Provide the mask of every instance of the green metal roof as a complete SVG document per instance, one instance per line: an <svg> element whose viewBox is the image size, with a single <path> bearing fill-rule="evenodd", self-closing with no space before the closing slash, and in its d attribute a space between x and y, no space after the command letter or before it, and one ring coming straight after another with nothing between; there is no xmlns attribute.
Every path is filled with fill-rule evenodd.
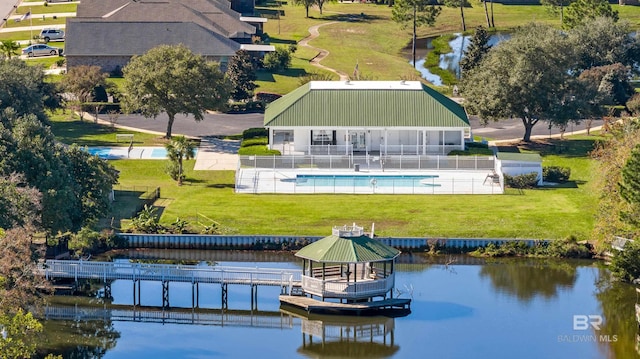
<svg viewBox="0 0 640 359"><path fill-rule="evenodd" d="M400 251L381 242L364 235L357 237L339 237L335 235L331 235L308 245L298 251L295 256L319 262L332 263L351 263L374 262L390 260L399 255Z"/></svg>
<svg viewBox="0 0 640 359"><path fill-rule="evenodd" d="M353 82L353 88L343 82L335 81L331 82L309 82L268 105L265 111L264 127L276 126L351 127L469 127L469 121L464 109L459 104L434 90L418 82L406 82L412 84L403 89L404 82L391 81ZM331 88L332 82L336 85Z"/></svg>
<svg viewBox="0 0 640 359"><path fill-rule="evenodd" d="M527 153L505 152L498 152L496 156L500 160L516 161L527 162L542 162L542 158L539 154L531 153Z"/></svg>

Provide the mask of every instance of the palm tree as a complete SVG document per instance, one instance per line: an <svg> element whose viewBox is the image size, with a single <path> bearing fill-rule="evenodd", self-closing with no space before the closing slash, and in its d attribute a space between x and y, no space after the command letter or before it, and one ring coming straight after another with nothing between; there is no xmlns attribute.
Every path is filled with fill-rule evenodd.
<svg viewBox="0 0 640 359"><path fill-rule="evenodd" d="M11 59L13 55L18 55L17 51L20 47L18 43L14 41L10 40L2 40L0 43L0 52L8 58Z"/></svg>
<svg viewBox="0 0 640 359"><path fill-rule="evenodd" d="M178 181L179 186L181 185L184 177L183 170L183 160L193 159L195 155L195 147L194 143L183 136L177 136L172 138L170 142L165 145L167 153L172 165L169 169L169 173L173 179Z"/></svg>

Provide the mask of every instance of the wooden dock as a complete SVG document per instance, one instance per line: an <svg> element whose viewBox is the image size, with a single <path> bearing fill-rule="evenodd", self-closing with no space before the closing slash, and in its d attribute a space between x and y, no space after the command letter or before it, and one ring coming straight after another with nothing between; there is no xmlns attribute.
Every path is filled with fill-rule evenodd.
<svg viewBox="0 0 640 359"><path fill-rule="evenodd" d="M343 303L324 301L320 301L312 298L301 296L280 295L279 298L281 304L304 310L308 313L319 314L356 315L377 315L387 311L410 311L410 307L411 299L403 298L394 298L367 302Z"/></svg>

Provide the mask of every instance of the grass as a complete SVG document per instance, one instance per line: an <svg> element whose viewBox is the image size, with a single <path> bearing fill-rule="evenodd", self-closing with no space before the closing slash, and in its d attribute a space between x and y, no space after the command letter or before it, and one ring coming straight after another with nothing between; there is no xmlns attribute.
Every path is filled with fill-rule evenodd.
<svg viewBox="0 0 640 359"><path fill-rule="evenodd" d="M81 122L76 115L72 117L69 113L57 113L50 116L51 124L51 128L58 141L67 144L77 144L81 146L108 146L112 147L129 146L129 142L116 141L116 134L134 134L134 146L164 146L166 140L159 135L114 128L97 124L87 120Z"/></svg>
<svg viewBox="0 0 640 359"><path fill-rule="evenodd" d="M281 8L284 13L279 20L271 19L265 25L265 30L270 36L272 43L288 43L297 42L306 37L310 26L336 21L337 22L320 28L320 37L310 42L310 45L328 50L330 54L321 64L351 74L357 61L360 73L371 79L380 80L412 79L419 78L418 72L413 69L409 62L411 51L411 30L402 28L390 20L392 10L385 5L354 3L326 3L322 16L315 8L310 9L310 18L305 18L304 7L294 5L290 2ZM510 5L494 4L494 16L498 31L508 31L526 22L535 21L560 26L560 16L551 14L542 6L528 5ZM459 9L444 7L434 27L423 27L418 29L418 37L423 38L461 32ZM260 90L284 94L297 87L297 79L289 78L297 76L303 71L309 72L307 65L294 62L291 71L273 77L273 81L260 78ZM467 29L471 30L480 25L486 26L484 11L481 3L474 2L472 8L464 8ZM640 28L640 8L633 6L619 6L612 3L612 7L620 12L620 17L629 21L634 29ZM273 12L277 7L262 7Z"/></svg>
<svg viewBox="0 0 640 359"><path fill-rule="evenodd" d="M15 14L20 15L26 14L30 10L34 19L43 14L60 13L75 13L77 9L77 4L57 4L54 6L46 6L42 5L32 6L21 6L16 9Z"/></svg>
<svg viewBox="0 0 640 359"><path fill-rule="evenodd" d="M194 161L187 161L186 184L179 187L164 172L165 161L121 160L111 162L120 172L120 183L126 186L160 186L163 198L158 202L162 212L161 222L168 224L178 218L189 219L203 215L216 221L236 234L267 234L322 235L327 233L333 225L356 222L368 226L375 222L377 233L382 236L476 237L515 238L541 238L556 239L574 235L581 240L589 238L593 223L593 216L597 197L590 186L591 167L596 164L585 155L598 137L590 136L564 141L568 150L562 153L542 152L544 165L570 166L572 170L571 182L562 187L525 190L522 195L512 189L503 195L338 195L234 194L234 171L193 171Z"/></svg>
<svg viewBox="0 0 640 359"><path fill-rule="evenodd" d="M32 26L53 25L57 28L62 28L65 26L58 26L63 25L67 22L65 17L59 17L56 19L54 19L50 16L45 16L43 21L43 15L35 15L31 20L27 20L18 22L14 21L8 21L5 25L6 28L12 28L19 27ZM39 29L36 31L39 33Z"/></svg>

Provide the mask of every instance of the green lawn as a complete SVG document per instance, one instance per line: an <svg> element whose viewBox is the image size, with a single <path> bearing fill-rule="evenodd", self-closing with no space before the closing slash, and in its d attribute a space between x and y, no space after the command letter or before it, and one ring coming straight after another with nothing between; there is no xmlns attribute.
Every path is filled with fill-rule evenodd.
<svg viewBox="0 0 640 359"><path fill-rule="evenodd" d="M81 146L109 146L116 147L129 145L129 143L124 141L116 141L116 134L134 134L134 146L163 146L167 141L160 135L151 134L114 128L97 124L85 119L82 123L76 115L71 118L69 111L66 114L58 113L50 117L52 130L58 141L67 144L77 144ZM106 119L106 115L102 116Z"/></svg>
<svg viewBox="0 0 640 359"><path fill-rule="evenodd" d="M20 15L26 14L30 10L34 19L38 16L43 14L60 13L75 13L77 9L77 4L57 4L55 5L50 5L46 6L42 5L32 6L21 6L16 9L15 14Z"/></svg>
<svg viewBox="0 0 640 359"><path fill-rule="evenodd" d="M8 21L5 25L6 28L24 27L33 26L51 25L56 28L63 28L66 23L66 18L62 17L55 19L51 16L44 15L34 15L33 19L18 22L14 21ZM40 30L34 30L35 31L40 32ZM43 16L45 17L43 21Z"/></svg>
<svg viewBox="0 0 640 359"><path fill-rule="evenodd" d="M321 64L351 74L357 62L361 73L369 79L382 80L411 79L420 76L409 63L411 39L411 29L404 30L397 24L390 20L391 9L385 5L354 3L326 3L322 16L316 8L310 9L310 18L305 18L305 7L292 5L291 1L280 9L285 13L279 19L271 19L265 25L265 30L269 35L272 43L286 43L297 42L309 35L308 28L314 25L331 22L337 22L320 28L320 37L310 42L310 45L328 50L330 54ZM528 21L543 22L559 26L560 16L551 14L542 6L494 4L494 18L498 31L507 31ZM291 71L273 77L273 81L266 81L263 75L258 83L261 91L281 93L287 93L297 87L297 79L291 77L310 71L302 55L297 63L294 58ZM444 7L434 27L423 27L418 29L418 36L422 38L461 32L459 9ZM468 31L472 31L478 25L486 25L484 10L481 3L473 2L471 8L465 8L465 17ZM634 28L640 28L640 6L619 6L612 3L612 7L620 12L620 17L629 21ZM262 7L273 13L277 7ZM450 90L444 88L440 91L446 92Z"/></svg>
<svg viewBox="0 0 640 359"><path fill-rule="evenodd" d="M187 161L187 182L179 188L164 172L165 161L121 160L112 162L120 172L120 183L126 186L161 186L162 198L158 203L162 211L162 222L169 224L177 217L193 221L198 215L203 215L240 234L273 234L324 235L335 225L356 222L368 227L375 222L377 234L385 236L474 237L519 238L563 238L572 234L581 239L587 239L592 229L594 210L597 198L590 186L593 161L584 154L598 137L592 136L565 142L565 150L562 154L543 153L544 165L563 165L572 167L572 182L562 186L524 191L523 195L511 189L504 195L301 195L266 194L256 195L234 193L234 171L192 171L194 161Z"/></svg>

